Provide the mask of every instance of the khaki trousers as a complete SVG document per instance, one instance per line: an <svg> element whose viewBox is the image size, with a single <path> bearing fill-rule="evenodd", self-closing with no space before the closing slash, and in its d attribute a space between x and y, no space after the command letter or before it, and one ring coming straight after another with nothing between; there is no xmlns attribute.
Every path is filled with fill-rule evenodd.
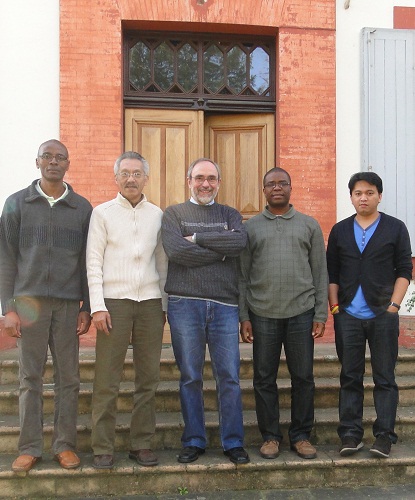
<svg viewBox="0 0 415 500"><path fill-rule="evenodd" d="M91 443L95 455L113 454L115 446L115 434L117 407L117 401L126 353L131 339L133 350L133 361L135 372L135 385L130 430L130 449L134 450L150 448L150 443L155 431L155 393L160 379L160 362L163 328L163 315L161 299L154 299L138 302L127 299L105 299L106 306L111 316L112 328L109 335L98 330L96 345L96 362L92 404L92 430Z"/></svg>

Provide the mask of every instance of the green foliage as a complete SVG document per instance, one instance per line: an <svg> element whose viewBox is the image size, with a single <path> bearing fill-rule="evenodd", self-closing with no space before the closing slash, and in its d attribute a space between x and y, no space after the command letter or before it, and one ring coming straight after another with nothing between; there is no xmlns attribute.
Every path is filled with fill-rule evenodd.
<svg viewBox="0 0 415 500"><path fill-rule="evenodd" d="M184 486L180 486L176 489L178 489L179 495L184 495L188 494L188 488Z"/></svg>
<svg viewBox="0 0 415 500"><path fill-rule="evenodd" d="M411 296L408 299L405 305L409 312L415 307L415 291L413 291Z"/></svg>

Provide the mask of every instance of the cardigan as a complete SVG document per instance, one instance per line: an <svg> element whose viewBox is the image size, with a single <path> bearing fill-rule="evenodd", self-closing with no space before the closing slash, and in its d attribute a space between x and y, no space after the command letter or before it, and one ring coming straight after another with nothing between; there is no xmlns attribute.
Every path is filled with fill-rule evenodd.
<svg viewBox="0 0 415 500"><path fill-rule="evenodd" d="M167 300L163 290L167 271L167 259L162 246L160 232L162 213L161 209L148 201L144 195L139 203L134 208L128 200L118 193L116 198L95 207L92 213L87 246L87 270L91 304L91 313L99 311L107 311L104 298L119 299L129 299L138 302L151 299L163 298L163 310L166 310Z"/></svg>
<svg viewBox="0 0 415 500"><path fill-rule="evenodd" d="M92 206L86 199L74 192L71 186L67 184L69 193L64 198L59 200L51 207L47 199L36 190L38 178L28 187L7 198L1 218L0 229L0 293L3 314L15 310L14 297L33 296L82 301L81 311L89 311L89 300L86 273L85 256L87 233Z"/></svg>
<svg viewBox="0 0 415 500"><path fill-rule="evenodd" d="M402 277L411 280L412 276L412 265L410 240L408 231L404 223L398 219L381 212L378 226L367 244L363 252L360 252L355 240L354 231L354 221L356 214L335 224L330 233L328 242L327 255L329 282L339 286L339 292L338 296L340 308L347 307L353 299L360 284L362 289L366 302L375 315L379 315L387 309L392 295L396 279Z"/></svg>

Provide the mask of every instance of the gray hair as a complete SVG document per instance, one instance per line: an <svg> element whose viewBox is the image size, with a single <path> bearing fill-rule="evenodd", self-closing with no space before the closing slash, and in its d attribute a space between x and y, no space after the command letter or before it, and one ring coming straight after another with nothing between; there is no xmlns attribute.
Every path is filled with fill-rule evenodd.
<svg viewBox="0 0 415 500"><path fill-rule="evenodd" d="M218 175L218 180L222 179L221 178L221 173L220 168L218 164L212 160L208 158L200 158L192 162L188 169L187 176L189 178L191 178L191 175L194 167L199 163L204 162L202 161L207 161L213 164L215 167L217 171Z"/></svg>
<svg viewBox="0 0 415 500"><path fill-rule="evenodd" d="M114 171L115 175L118 173L122 160L127 159L133 159L138 160L142 163L143 167L144 174L147 176L149 175L149 165L147 161L145 160L143 156L136 152L132 151L127 151L120 155L116 160L114 166Z"/></svg>

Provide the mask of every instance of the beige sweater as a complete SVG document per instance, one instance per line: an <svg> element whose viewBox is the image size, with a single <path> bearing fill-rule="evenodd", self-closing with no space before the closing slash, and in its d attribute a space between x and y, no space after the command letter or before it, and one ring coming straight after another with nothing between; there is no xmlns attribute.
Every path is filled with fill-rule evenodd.
<svg viewBox="0 0 415 500"><path fill-rule="evenodd" d="M97 206L92 213L88 235L87 252L87 270L91 307L91 313L108 310L105 305L104 298L121 299L129 299L139 301L157 298L163 298L163 310L166 310L166 296L164 289L167 271L167 258L162 246L160 233L162 214L161 209L147 201L145 196L135 208L122 195L118 193L115 199Z"/></svg>

